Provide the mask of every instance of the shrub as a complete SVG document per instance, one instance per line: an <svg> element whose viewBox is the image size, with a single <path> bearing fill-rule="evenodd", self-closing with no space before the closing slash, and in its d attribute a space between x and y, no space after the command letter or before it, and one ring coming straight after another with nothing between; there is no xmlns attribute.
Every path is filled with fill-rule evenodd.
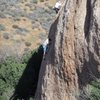
<svg viewBox="0 0 100 100"><path fill-rule="evenodd" d="M3 78L0 78L8 84L14 87L17 83L20 75L21 75L22 70L25 68L26 64L22 64L18 62L12 57L7 57L4 63L1 65L0 70L0 76Z"/></svg>
<svg viewBox="0 0 100 100"><path fill-rule="evenodd" d="M18 62L15 58L11 57L10 56L6 58L4 62L1 64L0 65L0 100L9 100L5 98L7 97L8 98L5 94L7 94L13 90L14 90L15 86L17 85L20 78L24 70L31 55L32 54L28 54L27 52L27 56L24 56L28 58L26 59L27 58L22 58L26 60L23 60L23 64L22 62Z"/></svg>
<svg viewBox="0 0 100 100"><path fill-rule="evenodd" d="M11 26L16 29L16 28L20 28L18 27L20 26L16 25Z"/></svg>
<svg viewBox="0 0 100 100"><path fill-rule="evenodd" d="M89 100L100 100L100 81L93 81L90 86L91 90L90 96Z"/></svg>
<svg viewBox="0 0 100 100"><path fill-rule="evenodd" d="M3 38L8 39L9 39L9 33L3 33Z"/></svg>
<svg viewBox="0 0 100 100"><path fill-rule="evenodd" d="M7 97L3 96L0 96L0 100L7 100Z"/></svg>
<svg viewBox="0 0 100 100"><path fill-rule="evenodd" d="M35 21L32 25L32 29L38 28L40 26L39 23L35 23Z"/></svg>
<svg viewBox="0 0 100 100"><path fill-rule="evenodd" d="M14 21L20 21L22 19L18 18L13 18Z"/></svg>
<svg viewBox="0 0 100 100"><path fill-rule="evenodd" d="M6 18L6 15L5 14L0 12L0 18Z"/></svg>
<svg viewBox="0 0 100 100"><path fill-rule="evenodd" d="M31 43L29 42L25 42L26 47L27 46L31 46Z"/></svg>
<svg viewBox="0 0 100 100"><path fill-rule="evenodd" d="M25 35L29 33L29 30L28 30L24 28L20 28L20 27L16 29L15 32L16 34L21 35Z"/></svg>
<svg viewBox="0 0 100 100"><path fill-rule="evenodd" d="M37 0L31 0L32 3L37 3Z"/></svg>
<svg viewBox="0 0 100 100"><path fill-rule="evenodd" d="M1 24L0 25L0 31L4 31L5 30L5 26Z"/></svg>
<svg viewBox="0 0 100 100"><path fill-rule="evenodd" d="M22 59L22 63L28 63L29 58L31 57L34 52L35 54L35 49L33 52L29 51L27 51L23 54Z"/></svg>
<svg viewBox="0 0 100 100"><path fill-rule="evenodd" d="M29 51L25 52L20 60L21 61L19 61L13 57L11 56L7 57L3 63L1 64L0 65L0 100L9 100L9 99L13 93L15 89L15 94L16 92L18 93L14 96L18 95L19 96L17 100L23 100L19 98L21 97L22 98L27 98L27 96L32 95L32 98L30 98L30 100L33 99L33 96L36 88L38 77L38 75L42 59L43 49L42 47L39 47L39 49L33 51Z"/></svg>

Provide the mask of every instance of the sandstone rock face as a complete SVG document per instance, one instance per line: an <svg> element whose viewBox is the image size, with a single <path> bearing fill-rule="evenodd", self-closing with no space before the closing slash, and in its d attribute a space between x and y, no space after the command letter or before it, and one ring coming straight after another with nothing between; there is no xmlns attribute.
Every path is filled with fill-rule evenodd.
<svg viewBox="0 0 100 100"><path fill-rule="evenodd" d="M39 76L39 80L37 90L35 97L35 100L87 100L87 97L80 93L80 89L81 90L88 85L88 83L97 78L100 78L100 69L99 71L100 65L100 0L65 0L64 5L64 6L60 12L60 13L55 21L52 25L50 29L49 37L50 41L49 45L49 49L47 53L46 58L42 63L40 72Z"/></svg>

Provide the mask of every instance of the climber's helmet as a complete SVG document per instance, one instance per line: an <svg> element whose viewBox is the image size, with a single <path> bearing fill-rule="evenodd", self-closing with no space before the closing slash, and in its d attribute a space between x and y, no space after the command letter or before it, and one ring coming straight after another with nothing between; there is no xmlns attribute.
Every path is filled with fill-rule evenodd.
<svg viewBox="0 0 100 100"><path fill-rule="evenodd" d="M58 1L53 8L53 10L55 10L56 12L57 14L60 9L62 5L61 1Z"/></svg>

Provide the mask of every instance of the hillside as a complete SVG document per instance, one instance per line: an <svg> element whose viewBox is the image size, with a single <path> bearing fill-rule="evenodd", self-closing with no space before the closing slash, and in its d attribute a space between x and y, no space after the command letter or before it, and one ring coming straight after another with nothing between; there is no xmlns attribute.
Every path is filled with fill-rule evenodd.
<svg viewBox="0 0 100 100"><path fill-rule="evenodd" d="M52 7L49 3L49 1L41 2L37 3L39 2L36 0L0 0L0 61L6 57L4 56L17 56L20 58L25 51L36 49L39 45L43 43L43 42L47 37L50 26L53 21L54 17L55 17L55 13L52 9Z"/></svg>

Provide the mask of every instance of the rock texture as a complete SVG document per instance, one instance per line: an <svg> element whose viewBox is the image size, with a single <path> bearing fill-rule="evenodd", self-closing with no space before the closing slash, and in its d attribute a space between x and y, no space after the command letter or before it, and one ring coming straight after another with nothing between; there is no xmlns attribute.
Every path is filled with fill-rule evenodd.
<svg viewBox="0 0 100 100"><path fill-rule="evenodd" d="M37 90L35 97L35 100L87 100L88 97L82 94L80 91L84 89L91 81L95 79L100 78L100 69L99 71L100 65L100 0L65 0L64 5L59 13L58 17L52 25L50 29L49 36L50 43L49 44L49 49L47 53L46 58L42 63L40 72L39 76L39 80Z"/></svg>

